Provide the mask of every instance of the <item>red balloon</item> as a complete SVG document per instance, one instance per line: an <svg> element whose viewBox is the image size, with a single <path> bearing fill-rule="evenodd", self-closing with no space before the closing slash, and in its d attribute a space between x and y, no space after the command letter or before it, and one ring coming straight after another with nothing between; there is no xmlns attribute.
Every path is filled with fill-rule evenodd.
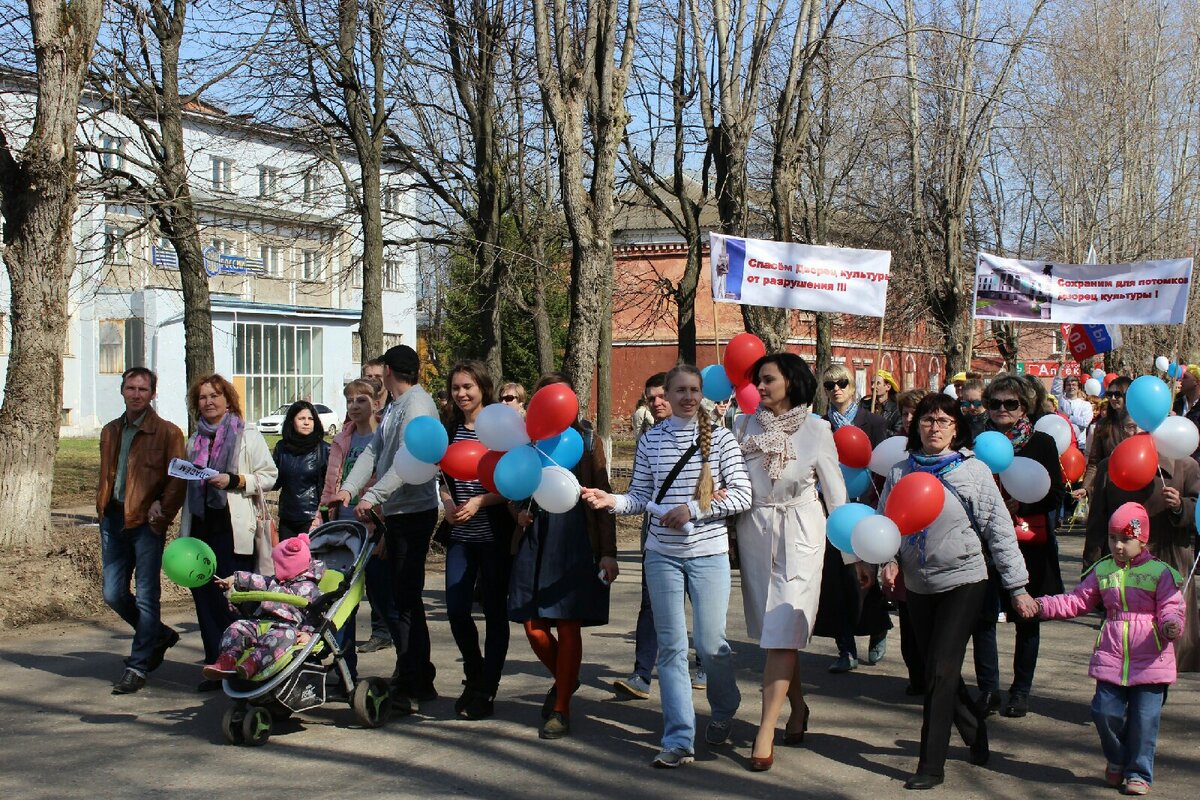
<svg viewBox="0 0 1200 800"><path fill-rule="evenodd" d="M1114 371L1106 374L1102 382L1102 388L1107 389L1108 385L1119 376Z"/></svg>
<svg viewBox="0 0 1200 800"><path fill-rule="evenodd" d="M531 440L538 441L559 435L576 420L579 414L579 402L577 397L568 385L561 382L545 386L534 394L527 407L526 416L526 430Z"/></svg>
<svg viewBox="0 0 1200 800"><path fill-rule="evenodd" d="M940 481L931 474L922 472L913 472L900 479L893 487L888 497L885 507L885 515L896 523L902 535L910 535L926 528L935 521L942 511L945 500L945 490Z"/></svg>
<svg viewBox="0 0 1200 800"><path fill-rule="evenodd" d="M478 480L479 474L480 461L489 450L481 442L468 440L451 443L439 464L441 469L455 479L466 481Z"/></svg>
<svg viewBox="0 0 1200 800"><path fill-rule="evenodd" d="M481 458L478 465L478 481L490 492L496 494L501 494L494 484L494 473L496 466L499 461L507 452L488 450Z"/></svg>
<svg viewBox="0 0 1200 800"><path fill-rule="evenodd" d="M1115 448L1109 458L1108 471L1110 479L1117 487L1126 491L1138 491L1154 480L1158 470L1158 455L1152 436L1147 433L1140 433L1124 440Z"/></svg>
<svg viewBox="0 0 1200 800"><path fill-rule="evenodd" d="M744 383L736 388L735 393L737 404L742 413L749 414L754 413L756 410L761 398L757 387L749 383Z"/></svg>
<svg viewBox="0 0 1200 800"><path fill-rule="evenodd" d="M863 430L853 425L845 425L834 432L833 436L840 463L851 468L865 468L869 465L872 453L872 447L869 439Z"/></svg>
<svg viewBox="0 0 1200 800"><path fill-rule="evenodd" d="M723 361L723 365L728 378L735 387L739 387L749 382L750 378L750 369L757 360L766 354L766 348L761 339L750 333L744 332L733 337L726 347ZM755 407L758 402L756 398Z"/></svg>
<svg viewBox="0 0 1200 800"><path fill-rule="evenodd" d="M1081 479L1085 473L1086 465L1086 459L1079 449L1075 445L1071 445L1062 455L1060 459L1061 463L1064 480L1069 483L1073 483Z"/></svg>

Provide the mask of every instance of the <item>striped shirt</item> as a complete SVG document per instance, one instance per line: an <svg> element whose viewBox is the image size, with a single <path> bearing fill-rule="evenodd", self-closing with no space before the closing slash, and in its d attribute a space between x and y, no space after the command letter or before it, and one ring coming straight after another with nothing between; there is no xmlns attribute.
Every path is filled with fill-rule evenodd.
<svg viewBox="0 0 1200 800"><path fill-rule="evenodd" d="M480 508L473 517L466 522L458 525L452 525L450 529L450 538L455 541L472 542L486 542L495 539L491 528L489 516L486 508ZM460 506L472 497L487 494L488 490L478 481L464 481L452 478L449 482L453 499L456 506ZM453 441L479 441L476 432L460 424L455 433Z"/></svg>
<svg viewBox="0 0 1200 800"><path fill-rule="evenodd" d="M702 513L697 500L693 499L703 464L701 452L697 451L672 482L660 505L670 509L687 503L691 512L693 528L690 532L661 526L658 516L650 515L649 533L645 547L671 557L688 558L720 554L728 551L728 537L724 518L747 510L751 504L751 484L741 449L732 433L728 429L716 428L712 432L712 443L709 460L714 480L714 491L724 488L728 497L711 503L708 513ZM649 429L639 440L635 455L633 476L628 494L616 496L615 514L634 514L644 512L647 503L655 502L663 482L687 449L697 441L698 429L695 419L686 420L673 416Z"/></svg>

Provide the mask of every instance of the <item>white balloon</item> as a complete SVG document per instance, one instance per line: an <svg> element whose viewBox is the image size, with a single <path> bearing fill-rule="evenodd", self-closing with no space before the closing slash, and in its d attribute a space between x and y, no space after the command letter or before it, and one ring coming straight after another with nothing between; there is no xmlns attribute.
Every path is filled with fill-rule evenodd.
<svg viewBox="0 0 1200 800"><path fill-rule="evenodd" d="M1106 376L1106 372L1102 369L1098 368L1093 370L1091 377L1099 381L1103 381Z"/></svg>
<svg viewBox="0 0 1200 800"><path fill-rule="evenodd" d="M575 507L579 501L581 493L579 483L572 472L560 466L553 465L542 468L542 479L537 490L533 494L533 498L541 508L551 513L565 513Z"/></svg>
<svg viewBox="0 0 1200 800"><path fill-rule="evenodd" d="M1099 397L1103 393L1103 388L1100 380L1094 377L1087 379L1084 385L1085 392L1090 396Z"/></svg>
<svg viewBox="0 0 1200 800"><path fill-rule="evenodd" d="M1168 370L1170 363L1169 359L1165 356L1160 355L1156 357L1154 364L1157 369L1162 372L1166 372Z"/></svg>
<svg viewBox="0 0 1200 800"><path fill-rule="evenodd" d="M1060 456L1071 446L1072 432L1070 423L1062 417L1054 413L1049 413L1038 419L1034 426L1035 431L1040 431L1048 434L1053 438Z"/></svg>
<svg viewBox="0 0 1200 800"><path fill-rule="evenodd" d="M1031 504L1043 500L1049 492L1051 485L1051 479L1045 467L1035 459L1017 456L1011 466L999 474L1002 485L1011 497L1021 503Z"/></svg>
<svg viewBox="0 0 1200 800"><path fill-rule="evenodd" d="M870 515L856 522L851 534L851 545L855 555L863 561L873 564L883 564L894 558L900 547L901 537L898 527L890 518L880 515Z"/></svg>
<svg viewBox="0 0 1200 800"><path fill-rule="evenodd" d="M894 436L884 440L874 448L868 467L872 472L886 477L893 465L907 458L907 438L903 436Z"/></svg>
<svg viewBox="0 0 1200 800"><path fill-rule="evenodd" d="M1200 432L1194 423L1182 416L1169 416L1151 433L1157 450L1160 454L1172 458L1181 458L1190 457L1200 445Z"/></svg>
<svg viewBox="0 0 1200 800"><path fill-rule="evenodd" d="M490 450L506 452L531 443L526 430L524 420L515 408L501 403L495 403L482 408L475 421L475 428L478 439Z"/></svg>
<svg viewBox="0 0 1200 800"><path fill-rule="evenodd" d="M944 386L943 393L953 398L957 398L957 390L953 383L951 383Z"/></svg>
<svg viewBox="0 0 1200 800"><path fill-rule="evenodd" d="M414 484L427 483L437 475L439 468L437 464L429 464L421 461L411 454L402 444L398 449L393 460L392 467L396 474L407 483Z"/></svg>

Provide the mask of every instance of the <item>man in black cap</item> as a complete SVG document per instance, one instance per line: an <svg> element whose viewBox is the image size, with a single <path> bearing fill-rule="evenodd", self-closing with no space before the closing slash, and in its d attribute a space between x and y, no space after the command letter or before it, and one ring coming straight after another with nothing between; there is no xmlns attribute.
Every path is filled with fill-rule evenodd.
<svg viewBox="0 0 1200 800"><path fill-rule="evenodd" d="M438 417L434 399L418 383L419 357L411 347L398 344L384 353L384 385L394 399L388 406L372 440L344 480L336 501L348 505L357 497L356 514L365 521L375 506L381 506L386 524L386 552L392 568L392 585L396 606L396 617L388 622L398 658L392 685L394 710L402 714L417 712L419 701L437 698L433 683L435 671L430 658L430 641L422 596L428 547L437 522L438 498L435 479L419 484L406 483L391 467L408 422L420 416ZM364 491L373 475L377 481Z"/></svg>

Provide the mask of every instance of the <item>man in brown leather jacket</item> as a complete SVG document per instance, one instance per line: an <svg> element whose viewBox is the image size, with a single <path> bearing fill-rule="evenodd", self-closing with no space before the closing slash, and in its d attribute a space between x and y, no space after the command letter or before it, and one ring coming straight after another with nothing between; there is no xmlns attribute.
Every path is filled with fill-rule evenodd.
<svg viewBox="0 0 1200 800"><path fill-rule="evenodd" d="M121 679L113 686L112 694L132 694L145 686L147 674L161 664L167 650L179 641L178 633L160 621L160 574L165 532L183 504L185 481L167 476L170 459L185 457L184 436L177 426L159 417L150 405L156 394L157 375L145 367L134 367L123 372L121 390L125 403L125 414L104 426L100 440L101 462L97 501L101 537L104 599L134 630L133 644ZM136 598L130 591L130 578L136 579Z"/></svg>

